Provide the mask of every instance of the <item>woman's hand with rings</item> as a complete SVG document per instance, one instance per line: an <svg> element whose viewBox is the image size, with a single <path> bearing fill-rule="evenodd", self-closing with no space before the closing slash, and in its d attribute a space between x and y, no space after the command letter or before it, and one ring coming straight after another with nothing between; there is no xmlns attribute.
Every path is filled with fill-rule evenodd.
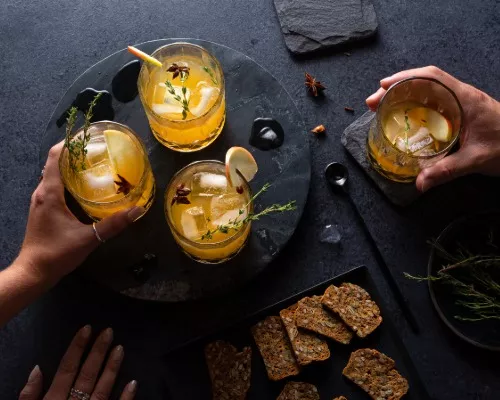
<svg viewBox="0 0 500 400"><path fill-rule="evenodd" d="M110 396L119 370L124 357L124 351L122 346L115 346L105 360L113 339L113 331L109 328L103 331L96 340L86 360L80 369L82 356L89 342L91 334L91 326L85 326L76 334L62 359L49 389L43 399L48 400L65 400L69 399L86 400L107 400ZM43 383L43 377L40 369L37 365L31 373L25 386L19 396L19 400L42 400ZM119 400L132 400L137 392L137 381L131 381L125 386ZM101 374L98 373L106 360L105 366Z"/></svg>
<svg viewBox="0 0 500 400"><path fill-rule="evenodd" d="M101 243L117 235L141 215L145 212L142 207L134 207L130 209L121 211L92 225L83 224L73 215L66 205L64 197L64 188L59 170L59 157L63 147L63 141L50 150L41 181L32 196L25 237L19 256L15 263L23 268L24 272L40 279L49 286L53 285L61 278L72 271L83 262L88 255Z"/></svg>

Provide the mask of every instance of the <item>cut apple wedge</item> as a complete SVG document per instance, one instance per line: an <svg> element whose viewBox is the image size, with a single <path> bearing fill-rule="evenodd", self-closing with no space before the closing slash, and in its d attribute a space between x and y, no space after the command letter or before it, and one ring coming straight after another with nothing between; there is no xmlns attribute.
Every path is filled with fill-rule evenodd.
<svg viewBox="0 0 500 400"><path fill-rule="evenodd" d="M146 53L132 46L128 46L128 51L134 55L135 56L149 63L158 67L162 67L162 63L160 61Z"/></svg>
<svg viewBox="0 0 500 400"><path fill-rule="evenodd" d="M232 147L227 151L225 160L226 168L226 177L230 185L234 187L239 187L243 185L243 182L239 174L239 173L244 177L247 182L250 182L254 177L258 170L257 164L251 153L247 150L241 147Z"/></svg>
<svg viewBox="0 0 500 400"><path fill-rule="evenodd" d="M440 142L450 142L452 135L451 123L440 113L430 108L424 107L418 107L408 111L408 116L411 120L424 127L427 127L434 139Z"/></svg>
<svg viewBox="0 0 500 400"><path fill-rule="evenodd" d="M431 135L438 141L443 142L449 142L452 137L452 132L451 125L445 117L435 110L429 109L427 115L427 126L429 130Z"/></svg>

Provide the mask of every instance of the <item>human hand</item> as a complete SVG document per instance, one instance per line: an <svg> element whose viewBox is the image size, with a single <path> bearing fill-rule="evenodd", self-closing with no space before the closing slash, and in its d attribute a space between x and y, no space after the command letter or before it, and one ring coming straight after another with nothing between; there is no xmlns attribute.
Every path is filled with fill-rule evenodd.
<svg viewBox="0 0 500 400"><path fill-rule="evenodd" d="M110 397L114 383L124 357L124 351L122 346L117 346L109 353L105 367L99 377L99 373L113 339L113 331L109 328L103 331L96 340L87 358L80 369L81 359L91 335L91 328L88 324L76 334L61 361L55 376L49 389L43 398L45 400L65 400L69 399L90 400L106 400ZM19 396L19 400L38 400L42 398L43 378L40 368L36 366L30 374L28 381ZM119 400L130 400L134 398L137 390L137 381L131 381L125 387Z"/></svg>
<svg viewBox="0 0 500 400"><path fill-rule="evenodd" d="M433 187L444 183L461 176L473 173L479 173L492 176L500 176L500 103L485 93L457 79L436 67L426 67L402 71L380 81L381 86L376 93L367 98L366 103L371 110L375 111L381 99L389 87L403 79L411 77L427 77L437 79L452 90L458 98L463 108L464 114L463 128L460 138L460 148L456 153L449 155L431 166L421 171L416 180L417 189L423 192Z"/></svg>
<svg viewBox="0 0 500 400"><path fill-rule="evenodd" d="M71 212L66 205L64 197L64 189L59 170L59 157L63 147L63 141L51 148L45 167L42 180L32 195L31 203L24 241L18 258L14 264L24 269L25 272L40 279L49 285L55 284L60 278L69 273L82 263L85 259L100 243L93 230L92 226L81 223ZM99 237L106 241L121 232L144 212L143 207L134 207L115 214L95 224Z"/></svg>

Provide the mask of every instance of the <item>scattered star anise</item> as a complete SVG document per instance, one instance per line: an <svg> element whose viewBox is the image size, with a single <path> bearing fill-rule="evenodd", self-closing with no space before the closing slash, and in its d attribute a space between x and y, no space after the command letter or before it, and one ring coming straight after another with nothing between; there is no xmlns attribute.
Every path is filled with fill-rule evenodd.
<svg viewBox="0 0 500 400"><path fill-rule="evenodd" d="M177 186L176 193L172 200L171 205L172 206L177 203L178 204L191 204L187 196L191 193L191 189L187 188L184 183L181 183L181 184Z"/></svg>
<svg viewBox="0 0 500 400"><path fill-rule="evenodd" d="M122 193L126 195L135 187L130 183L123 177L121 175L117 174L119 180L114 182L118 187L116 193L118 194Z"/></svg>
<svg viewBox="0 0 500 400"><path fill-rule="evenodd" d="M167 72L172 72L173 74L172 79L174 79L181 74L181 78L186 79L189 74L189 72L190 68L186 66L179 66L178 64L174 63L167 69Z"/></svg>
<svg viewBox="0 0 500 400"><path fill-rule="evenodd" d="M305 73L305 85L313 95L313 96L317 97L318 95L321 91L326 89L326 87L319 81L318 81L312 76L306 72Z"/></svg>
<svg viewBox="0 0 500 400"><path fill-rule="evenodd" d="M310 131L313 133L319 136L325 133L326 129L324 125L319 125Z"/></svg>

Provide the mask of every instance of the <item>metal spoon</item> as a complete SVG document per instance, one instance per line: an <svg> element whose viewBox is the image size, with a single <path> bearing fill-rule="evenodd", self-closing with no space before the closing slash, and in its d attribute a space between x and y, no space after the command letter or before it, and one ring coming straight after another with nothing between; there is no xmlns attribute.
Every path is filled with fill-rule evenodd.
<svg viewBox="0 0 500 400"><path fill-rule="evenodd" d="M413 313L401 291L391 271L387 265L370 232L366 224L355 203L349 193L347 185L348 179L348 170L342 163L332 162L325 168L325 177L333 189L346 197L354 211L363 230L370 244L375 255L376 260L390 287L393 292L396 299L403 312L403 314L414 332L418 333L420 329Z"/></svg>

